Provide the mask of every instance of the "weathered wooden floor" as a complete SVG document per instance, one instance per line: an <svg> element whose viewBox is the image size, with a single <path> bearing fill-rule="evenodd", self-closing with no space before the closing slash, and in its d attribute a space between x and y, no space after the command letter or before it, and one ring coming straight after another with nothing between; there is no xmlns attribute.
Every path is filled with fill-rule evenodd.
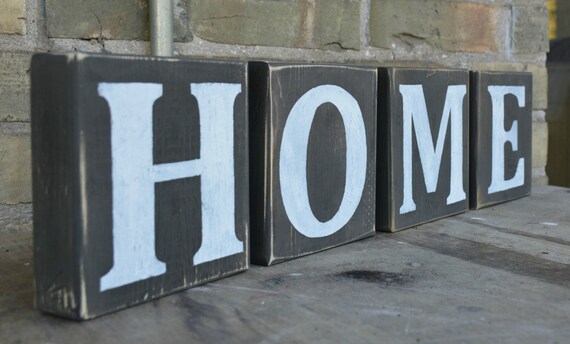
<svg viewBox="0 0 570 344"><path fill-rule="evenodd" d="M225 343L229 342L266 343L322 342L331 343L452 343L456 342L475 343L570 343L570 189L537 186L530 197L482 210L470 212L393 234L380 233L373 238L268 268L254 266L248 272L91 321L80 323L41 314L33 308L31 249L31 208L27 206L0 207L0 343L147 343L192 342Z"/></svg>

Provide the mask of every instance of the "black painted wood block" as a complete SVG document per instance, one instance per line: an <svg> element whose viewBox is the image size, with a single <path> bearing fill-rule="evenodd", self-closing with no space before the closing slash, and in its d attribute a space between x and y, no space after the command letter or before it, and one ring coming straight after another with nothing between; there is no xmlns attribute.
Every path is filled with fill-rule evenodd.
<svg viewBox="0 0 570 344"><path fill-rule="evenodd" d="M252 263L270 265L374 235L375 216L376 97L377 69L342 66L312 65L291 65L259 62L250 64L250 81L251 189L251 231Z"/></svg>
<svg viewBox="0 0 570 344"><path fill-rule="evenodd" d="M91 55L80 54L60 55L38 54L32 59L32 130L35 282L37 307L43 311L75 319L88 319L246 270L248 266L249 188L248 184L247 67L246 63L184 60L162 58Z"/></svg>
<svg viewBox="0 0 570 344"><path fill-rule="evenodd" d="M470 155L470 208L476 209L529 195L531 191L532 137L532 75L527 73L479 72L471 72L471 86Z"/></svg>
<svg viewBox="0 0 570 344"><path fill-rule="evenodd" d="M431 70L404 68L381 68L379 72L378 123L377 198L377 229L392 232L462 212L468 210L469 178L469 155L468 146L469 124L468 114L469 106L469 75L467 71L457 70Z"/></svg>

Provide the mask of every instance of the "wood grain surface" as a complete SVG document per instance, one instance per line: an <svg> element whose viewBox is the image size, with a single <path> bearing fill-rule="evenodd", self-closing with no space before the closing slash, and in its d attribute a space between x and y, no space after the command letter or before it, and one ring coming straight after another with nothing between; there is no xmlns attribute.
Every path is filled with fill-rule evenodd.
<svg viewBox="0 0 570 344"><path fill-rule="evenodd" d="M94 320L79 323L40 313L33 306L32 214L30 205L0 206L0 343L177 343L181 342L268 343L342 342L359 343L381 342L400 343L493 342L538 343L567 341L570 306L570 189L537 185L529 197L439 220L397 233L378 233L375 237L270 267L254 267L242 274L194 288Z"/></svg>
<svg viewBox="0 0 570 344"><path fill-rule="evenodd" d="M526 73L471 72L471 82L472 86L470 120L470 186L472 191L470 195L470 207L475 209L518 198L528 195L531 191L532 144L532 74ZM494 97L489 89L493 87L509 87ZM498 122L494 126L494 118L500 112L503 118L497 118ZM493 189L493 183L499 185L499 189ZM494 163L494 155L498 155L498 161Z"/></svg>
<svg viewBox="0 0 570 344"><path fill-rule="evenodd" d="M63 55L38 54L34 56L32 66L32 131L34 210L34 239L37 304L41 310L76 319L87 319L156 298L186 288L244 271L248 266L249 188L248 184L247 91L247 67L246 63L77 54ZM203 232L206 217L210 220L223 210L225 227L237 249L219 259L197 259L203 245L212 252L229 243L220 239L208 240L221 247L205 245L206 236L221 228L214 226ZM220 84L232 86L236 91L235 99L230 99L228 120L211 123L215 111L204 111L212 104L220 104L225 92L211 102L204 100L208 95L198 95L200 87L215 87ZM211 195L204 185L211 185L227 191L222 205L212 204ZM224 161L233 161L233 167L214 160L220 151L206 146L224 139L229 142L224 148ZM114 90L118 87L137 89L111 99L101 85ZM184 174L188 169L179 164L189 161L197 163L202 170L198 173ZM121 242L117 239L127 226L114 226L120 219L124 225L133 223L129 237ZM158 273L148 274L147 259L164 268ZM115 272L116 265L135 256L133 264ZM226 173L229 177L207 182L214 173ZM116 273L107 288L104 283L112 270ZM150 89L156 90L156 101L144 92ZM120 280L137 273L136 278ZM125 116L120 112L135 110ZM119 193L118 186L128 191ZM122 154L116 161L113 154ZM146 254L138 253L147 247Z"/></svg>
<svg viewBox="0 0 570 344"><path fill-rule="evenodd" d="M469 180L468 176L469 170L468 137L469 133L469 76L467 71L457 70L434 70L403 68L381 68L379 71L378 122L377 199L377 230L393 232L468 210ZM413 199L414 209L405 206L407 197ZM452 192L462 194L451 201L448 199ZM457 111L450 111L449 106L457 102ZM455 174L457 179L454 184L451 177ZM431 184L427 174L433 174ZM416 92L405 92L405 87ZM457 139L452 139L454 132L458 135ZM405 163L407 154L409 161ZM437 154L438 146L441 151Z"/></svg>
<svg viewBox="0 0 570 344"><path fill-rule="evenodd" d="M376 69L342 66L312 65L292 65L259 62L250 64L250 116L251 156L252 262L264 265L269 265L371 236L374 232L376 144ZM325 99L316 108L297 113L296 123L291 114L302 102L309 103L318 97ZM295 202L287 208L286 197L295 193L309 198L307 203ZM286 132L285 128L299 122L306 118L309 122L298 127L308 130L308 138L295 128ZM347 220L327 232L326 225L348 212ZM284 142L298 146L290 157L283 157ZM295 205L301 208L301 217L308 220L296 222L290 216ZM342 203L351 195L356 199L353 207ZM360 178L363 183L353 187L355 179ZM301 160L298 165L292 165L297 157ZM350 106L349 101L354 101L354 111ZM349 168L358 175L349 174Z"/></svg>

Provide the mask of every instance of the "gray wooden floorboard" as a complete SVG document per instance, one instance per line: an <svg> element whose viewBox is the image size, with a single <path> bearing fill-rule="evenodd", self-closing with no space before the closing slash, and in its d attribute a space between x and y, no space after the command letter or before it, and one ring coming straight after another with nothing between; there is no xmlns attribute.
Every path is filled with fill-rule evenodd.
<svg viewBox="0 0 570 344"><path fill-rule="evenodd" d="M570 343L570 190L556 187L536 187L530 197L436 221L396 233L378 233L376 237L270 267L252 267L248 272L93 320L79 323L39 313L33 307L31 252L31 205L0 206L0 343L174 343L178 342L237 343L301 343L305 342L354 343Z"/></svg>

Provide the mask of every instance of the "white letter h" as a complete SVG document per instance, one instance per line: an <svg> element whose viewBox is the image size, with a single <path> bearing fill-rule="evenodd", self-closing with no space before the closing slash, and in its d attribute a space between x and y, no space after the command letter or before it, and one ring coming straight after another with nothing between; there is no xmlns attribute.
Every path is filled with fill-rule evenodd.
<svg viewBox="0 0 570 344"><path fill-rule="evenodd" d="M153 165L152 109L154 103L162 94L162 85L153 83L99 83L98 93L108 101L111 114L112 193L113 207L113 268L100 279L100 290L103 291L164 274L167 265L157 259L155 249L155 183L197 176L201 176L202 243L192 260L195 265L243 252L243 243L235 236L235 199L233 113L234 102L241 89L241 84L219 83L201 83L191 84L191 93L197 98L200 115L200 159Z"/></svg>

